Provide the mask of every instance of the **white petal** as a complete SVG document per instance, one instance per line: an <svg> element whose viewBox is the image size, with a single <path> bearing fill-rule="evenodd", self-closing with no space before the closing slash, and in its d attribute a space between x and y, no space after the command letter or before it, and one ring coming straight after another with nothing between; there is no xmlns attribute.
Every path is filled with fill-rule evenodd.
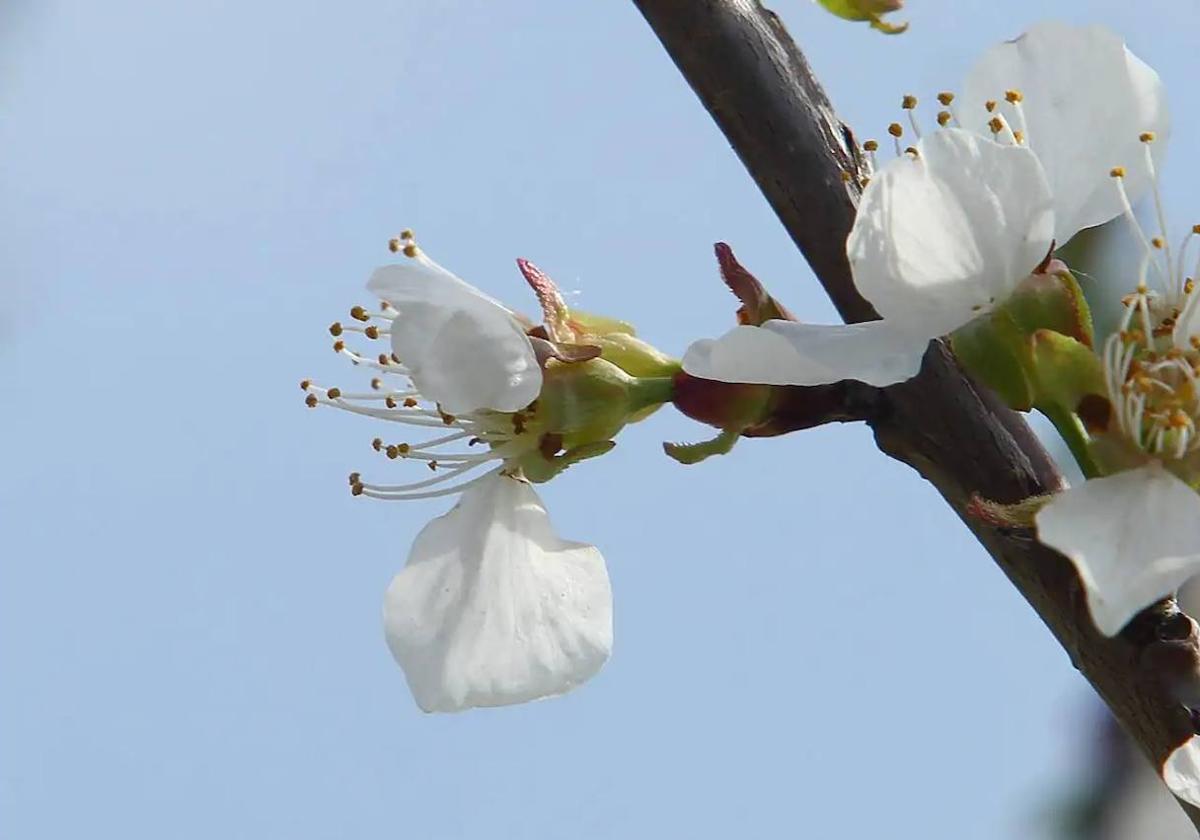
<svg viewBox="0 0 1200 840"><path fill-rule="evenodd" d="M1126 167L1125 186L1134 201L1150 184L1139 134L1150 130L1159 136L1151 149L1159 166L1170 127L1164 88L1156 73L1126 49L1120 38L1100 25L1079 27L1045 21L1018 38L990 49L970 72L956 113L965 127L990 135L985 100L997 101L1006 119L1015 126L1015 110L1004 100L1007 89L1020 90L1027 129L1027 141L1043 163L1054 195L1056 222L1055 238L1061 246L1079 230L1111 220L1123 211L1109 171L1116 166Z"/></svg>
<svg viewBox="0 0 1200 840"><path fill-rule="evenodd" d="M542 377L530 340L509 310L418 252L416 257L375 270L367 286L372 293L395 306L399 313L392 326L392 349L409 371L418 390L451 414L463 414L480 409L513 412L528 406L540 392Z"/></svg>
<svg viewBox="0 0 1200 840"><path fill-rule="evenodd" d="M1051 245L1053 223L1048 185L1036 157L1027 150L999 144L964 131L943 129L919 142L917 159L905 154L880 168L867 187L846 247L857 287L883 317L905 331L933 337L953 331L1003 299L1046 257Z"/></svg>
<svg viewBox="0 0 1200 840"><path fill-rule="evenodd" d="M1115 636L1137 612L1177 590L1182 583L1200 571L1200 496L1156 463L1108 477L1090 480L1057 496L1036 515L1039 540L1073 560L1084 585L1092 618L1101 632Z"/></svg>
<svg viewBox="0 0 1200 840"><path fill-rule="evenodd" d="M1194 736L1174 750L1165 762L1161 770L1162 777L1167 786L1176 797L1196 807L1200 807L1200 736Z"/></svg>
<svg viewBox="0 0 1200 840"><path fill-rule="evenodd" d="M596 547L557 538L537 494L529 484L497 474L469 488L454 509L429 523L416 538L406 566L393 580L385 597L384 618L388 646L403 669L416 702L426 711L457 711L472 707L514 704L566 692L595 674L609 657L612 644L612 593L604 561Z"/></svg>
<svg viewBox="0 0 1200 840"><path fill-rule="evenodd" d="M852 378L880 388L909 379L918 373L930 338L899 332L887 320L848 325L818 325L772 320L760 327L738 326L718 339L697 341L689 347L682 362L684 370L693 376L720 381L780 385L822 385Z"/></svg>

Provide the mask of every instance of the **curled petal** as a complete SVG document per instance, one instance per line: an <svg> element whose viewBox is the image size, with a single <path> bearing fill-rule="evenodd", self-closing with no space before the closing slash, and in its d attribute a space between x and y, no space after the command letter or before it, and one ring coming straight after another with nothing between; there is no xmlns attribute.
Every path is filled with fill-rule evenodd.
<svg viewBox="0 0 1200 840"><path fill-rule="evenodd" d="M1156 462L1146 466L1107 477L1090 480L1055 497L1035 517L1040 541L1067 556L1075 564L1085 588L1089 608L1097 628L1106 635L1115 636L1130 619L1144 608L1176 591L1182 583L1200 571L1200 496Z"/></svg>
<svg viewBox="0 0 1200 840"><path fill-rule="evenodd" d="M529 339L509 309L469 285L418 251L416 255L400 263L381 267L372 274L367 288L399 311L391 332L393 351L410 372L418 391L454 415L482 409L511 412L524 408L536 398L541 388L542 374Z"/></svg>
<svg viewBox="0 0 1200 840"><path fill-rule="evenodd" d="M716 381L779 385L822 385L850 379L881 387L909 379L918 373L930 338L900 331L886 320L847 325L816 325L771 319L761 327L737 326L719 339L697 341L689 347L682 363L685 371L692 376Z"/></svg>
<svg viewBox="0 0 1200 840"><path fill-rule="evenodd" d="M916 148L916 156L905 155L884 165L868 184L846 247L857 287L883 317L904 331L932 338L957 329L1002 300L1043 261L1051 246L1054 226L1049 187L1036 157L1026 149L1002 145L962 130L944 129L924 138Z"/></svg>
<svg viewBox="0 0 1200 840"><path fill-rule="evenodd" d="M1109 174L1114 166L1126 169L1125 186L1134 202L1151 185L1139 134L1153 131L1158 138L1151 148L1158 166L1170 128L1164 86L1156 73L1127 49L1119 37L1099 25L1077 27L1058 22L1043 22L1012 41L994 47L982 57L967 77L957 116L965 127L987 134L990 115L984 105L991 100L1015 129L1024 118L1026 141L1042 162L1054 196L1056 241L1066 243L1078 230L1106 222L1122 213L1122 203ZM1011 90L1021 93L1020 116L1004 95Z"/></svg>
<svg viewBox="0 0 1200 840"><path fill-rule="evenodd" d="M612 593L603 558L594 546L558 539L538 496L528 483L497 474L469 488L451 511L429 523L417 536L405 568L393 579L385 597L384 620L388 645L402 668L418 705L426 711L457 711L473 707L506 705L564 693L594 675L607 660L612 646Z"/></svg>
<svg viewBox="0 0 1200 840"><path fill-rule="evenodd" d="M1167 786L1175 796L1195 807L1200 807L1200 736L1194 736L1174 750L1164 763L1161 769L1162 778Z"/></svg>

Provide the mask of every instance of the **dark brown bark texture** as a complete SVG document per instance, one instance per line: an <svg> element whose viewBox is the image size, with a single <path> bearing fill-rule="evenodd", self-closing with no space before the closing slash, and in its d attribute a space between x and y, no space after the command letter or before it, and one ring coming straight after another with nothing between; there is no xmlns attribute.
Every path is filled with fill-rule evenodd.
<svg viewBox="0 0 1200 840"><path fill-rule="evenodd" d="M1157 640L1183 635L1190 649L1195 650L1194 626L1182 618L1171 600L1145 611L1117 639L1101 636L1090 620L1081 585L1072 565L1057 553L1040 545L1028 530L996 528L964 513L972 496L1008 503L1062 489L1063 478L1024 420L963 374L945 345L932 344L919 377L876 393L867 418L881 451L911 466L938 489L1053 633L1079 671L1087 678L1156 768L1194 732L1189 712L1167 693L1162 676L1146 664ZM776 16L755 0L633 0L743 162L847 323L878 317L854 287L843 247L855 215L862 164L853 135L838 119L804 57ZM946 605L946 632L951 633L962 605ZM1193 822L1200 828L1200 811L1181 802Z"/></svg>

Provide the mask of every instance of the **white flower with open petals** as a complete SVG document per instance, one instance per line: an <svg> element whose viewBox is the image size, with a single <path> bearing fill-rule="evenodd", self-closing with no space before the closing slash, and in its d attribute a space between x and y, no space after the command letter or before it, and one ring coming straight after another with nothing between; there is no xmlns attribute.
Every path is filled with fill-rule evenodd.
<svg viewBox="0 0 1200 840"><path fill-rule="evenodd" d="M472 707L516 703L563 693L594 675L607 660L612 647L612 594L603 558L594 546L559 540L536 493L529 484L497 473L468 489L453 510L429 523L415 540L406 567L393 580L387 592L384 614L388 644L404 672L417 703L426 711L456 711Z"/></svg>
<svg viewBox="0 0 1200 840"><path fill-rule="evenodd" d="M818 385L851 378L881 387L915 376L929 341L963 326L1000 303L1045 260L1054 244L1063 244L1079 230L1131 212L1130 203L1152 184L1168 125L1164 94L1157 75L1128 51L1117 37L1099 27L1076 28L1047 22L988 53L967 79L967 92L955 108L938 114L941 128L901 153L872 174L846 245L856 286L884 321L848 326L769 321L761 327L739 327L717 340L696 342L682 363L689 374L714 380L768 384ZM947 92L938 97L948 109L956 98ZM916 98L904 97L911 117ZM1159 143L1140 142L1158 136Z"/></svg>

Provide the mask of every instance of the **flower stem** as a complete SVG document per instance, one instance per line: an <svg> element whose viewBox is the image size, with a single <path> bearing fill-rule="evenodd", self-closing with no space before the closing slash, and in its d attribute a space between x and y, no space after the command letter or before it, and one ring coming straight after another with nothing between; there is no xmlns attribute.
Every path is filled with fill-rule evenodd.
<svg viewBox="0 0 1200 840"><path fill-rule="evenodd" d="M1052 423L1069 449L1077 464L1086 478L1090 479L1102 476L1102 471L1092 456L1089 445L1089 436L1077 415L1059 405L1051 404L1037 406L1038 410Z"/></svg>

